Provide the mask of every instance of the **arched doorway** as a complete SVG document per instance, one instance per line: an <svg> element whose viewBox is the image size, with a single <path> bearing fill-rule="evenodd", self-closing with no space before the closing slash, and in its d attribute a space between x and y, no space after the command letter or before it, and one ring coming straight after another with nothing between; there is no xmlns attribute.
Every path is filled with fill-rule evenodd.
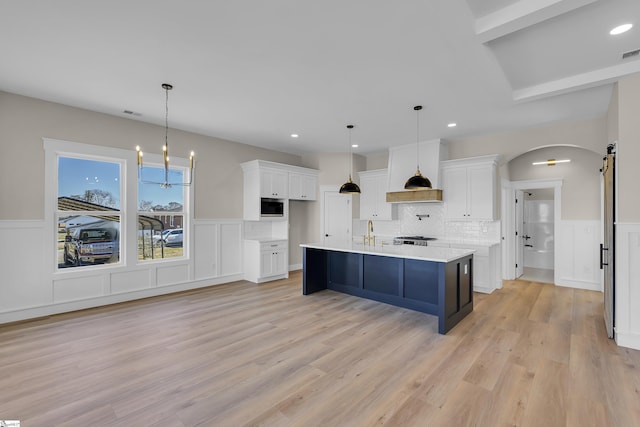
<svg viewBox="0 0 640 427"><path fill-rule="evenodd" d="M600 176L601 156L589 150L573 146L543 146L517 156L506 163L504 170L508 180L503 180L502 195L503 234L505 241L503 247L503 278L511 280L523 276L527 267L543 270L544 281L548 281L550 269L555 284L586 289L601 289L601 276L598 263L598 250L601 237L601 191ZM525 220L527 193L538 194L538 218ZM543 162L551 160L571 160L566 163ZM536 230L535 241L531 234L532 230Z"/></svg>

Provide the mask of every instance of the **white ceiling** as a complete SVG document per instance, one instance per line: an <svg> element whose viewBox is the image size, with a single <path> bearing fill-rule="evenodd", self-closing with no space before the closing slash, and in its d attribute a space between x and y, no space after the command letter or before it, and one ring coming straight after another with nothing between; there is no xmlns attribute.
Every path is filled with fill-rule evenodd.
<svg viewBox="0 0 640 427"><path fill-rule="evenodd" d="M164 124L164 95L161 82L175 85L169 96L169 121L171 127L291 153L336 152L347 150L347 124L355 124L352 139L361 146L354 152L369 153L416 141L414 104L422 104L420 139L451 139L600 116L607 111L613 81L640 72L640 55L623 61L621 53L640 48L640 0L406 0L395 2L384 0L250 0L238 1L152 0L88 2L84 0L0 0L0 90L124 117L123 109L142 114L132 119ZM613 38L608 30L626 21L635 25L631 31ZM458 122L457 128L447 128L448 122ZM291 133L301 134L299 139L289 138Z"/></svg>

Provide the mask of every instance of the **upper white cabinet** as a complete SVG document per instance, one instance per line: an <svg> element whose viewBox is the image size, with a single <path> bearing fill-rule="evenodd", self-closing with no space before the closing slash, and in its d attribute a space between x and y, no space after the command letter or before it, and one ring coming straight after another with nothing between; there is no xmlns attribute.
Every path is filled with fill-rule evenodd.
<svg viewBox="0 0 640 427"><path fill-rule="evenodd" d="M443 197L445 204L446 218L451 219L474 220L495 220L496 204L496 171L498 156L483 156L483 157L455 160L441 162Z"/></svg>
<svg viewBox="0 0 640 427"><path fill-rule="evenodd" d="M243 171L243 219L256 221L265 220L273 221L287 219L288 215L288 199L303 200L316 200L318 170L260 160L254 160L240 164ZM261 216L261 202L263 198L283 200L285 214L281 217L267 217Z"/></svg>
<svg viewBox="0 0 640 427"><path fill-rule="evenodd" d="M437 139L435 140L419 142L419 150L416 143L393 147L389 148L388 173L388 187L387 191L393 192L398 191L403 191L405 182L416 172L416 168L419 164L422 175L430 180L432 184L432 188L437 189L441 189L439 165L441 161L448 159L448 147L444 141ZM419 159L417 159L417 152L419 151Z"/></svg>
<svg viewBox="0 0 640 427"><path fill-rule="evenodd" d="M312 175L295 172L289 172L289 199L294 200L316 200L317 186L317 175Z"/></svg>
<svg viewBox="0 0 640 427"><path fill-rule="evenodd" d="M282 170L267 168L260 168L260 196L263 198L288 198L288 173L286 170Z"/></svg>
<svg viewBox="0 0 640 427"><path fill-rule="evenodd" d="M395 210L392 204L386 202L386 197L388 177L388 169L382 169L376 170L359 172L361 194L360 195L360 219L365 220L390 220L394 219L394 214Z"/></svg>

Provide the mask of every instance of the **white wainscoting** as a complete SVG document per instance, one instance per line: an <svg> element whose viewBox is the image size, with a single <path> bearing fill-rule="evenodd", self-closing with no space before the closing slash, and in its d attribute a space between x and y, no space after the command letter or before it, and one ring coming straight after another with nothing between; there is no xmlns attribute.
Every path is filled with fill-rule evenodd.
<svg viewBox="0 0 640 427"><path fill-rule="evenodd" d="M0 221L0 230L5 240L12 244L0 246L0 323L4 323L76 310L224 283L242 279L242 220L193 220L192 246L189 251L193 256L189 259L161 261L152 261L127 265L86 267L56 272L52 270L52 253L46 242L52 240L46 238L47 228L44 221L22 221L6 220Z"/></svg>
<svg viewBox="0 0 640 427"><path fill-rule="evenodd" d="M640 350L640 224L634 223L616 223L616 270L615 313L615 338L618 345Z"/></svg>
<svg viewBox="0 0 640 427"><path fill-rule="evenodd" d="M0 221L0 231L3 237L4 244L0 246L0 312L35 306L40 306L53 303L53 290L50 282L46 281L43 274L44 221Z"/></svg>
<svg viewBox="0 0 640 427"><path fill-rule="evenodd" d="M599 266L599 245L601 241L601 226L599 220L590 221L584 220L564 220L556 223L555 270L555 285L591 290L602 291L602 276Z"/></svg>

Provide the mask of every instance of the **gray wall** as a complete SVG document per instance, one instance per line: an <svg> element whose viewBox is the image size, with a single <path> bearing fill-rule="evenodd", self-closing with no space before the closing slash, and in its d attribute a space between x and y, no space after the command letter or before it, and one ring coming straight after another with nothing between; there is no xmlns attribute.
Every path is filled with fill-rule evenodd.
<svg viewBox="0 0 640 427"><path fill-rule="evenodd" d="M533 149L556 145L572 145L590 150L596 153L606 153L607 135L607 118L604 116L594 119L560 123L538 128L525 129L520 131L454 140L450 140L448 145L450 159L455 159L495 154L502 154L501 163L505 163L522 154Z"/></svg>
<svg viewBox="0 0 640 427"><path fill-rule="evenodd" d="M618 120L618 150L617 154L618 188L618 222L640 223L640 192L637 187L640 180L640 170L639 166L640 150L640 75L618 81L618 108L617 112Z"/></svg>
<svg viewBox="0 0 640 427"><path fill-rule="evenodd" d="M44 219L44 162L43 137L134 150L136 145L142 146L146 152L160 154L164 135L164 127L12 94L0 91L0 142L2 149L0 160L0 192L2 199L0 206L0 220L13 219L17 220ZM239 164L245 161L260 159L296 165L301 165L301 157L177 130L170 130L171 154L177 157L188 157L189 150L195 150L197 158L195 177L195 219L242 218L242 171Z"/></svg>
<svg viewBox="0 0 640 427"><path fill-rule="evenodd" d="M509 174L512 181L562 179L563 183L562 187L561 214L562 219L570 220L595 220L600 219L600 176L599 169L602 165L602 157L588 150L572 147L549 147L528 152L515 158L508 163ZM549 159L571 159L571 162L549 166L543 165L533 166L532 162L544 161Z"/></svg>

